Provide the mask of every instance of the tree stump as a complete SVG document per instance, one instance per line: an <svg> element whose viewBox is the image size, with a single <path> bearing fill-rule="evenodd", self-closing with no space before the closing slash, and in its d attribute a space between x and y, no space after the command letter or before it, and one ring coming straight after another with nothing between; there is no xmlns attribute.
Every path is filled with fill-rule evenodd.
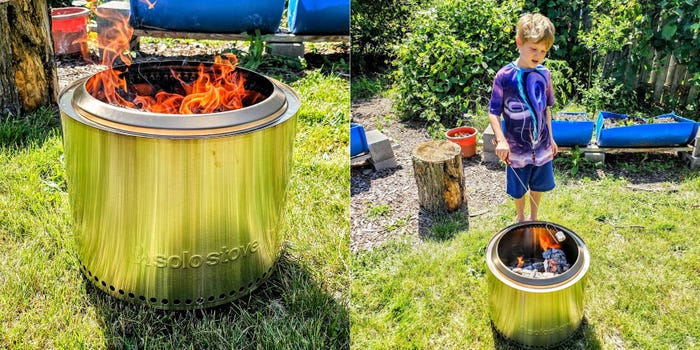
<svg viewBox="0 0 700 350"><path fill-rule="evenodd" d="M459 210L467 214L467 202L462 163L461 149L458 145L449 141L426 141L412 150L412 158L415 178L417 183L420 206L429 213L435 216L443 216Z"/></svg>
<svg viewBox="0 0 700 350"><path fill-rule="evenodd" d="M50 27L50 16L47 1L39 0L0 0L0 47L0 114L12 113L17 115L23 112L30 112L42 106L56 103L58 82L56 70L53 63L53 44Z"/></svg>

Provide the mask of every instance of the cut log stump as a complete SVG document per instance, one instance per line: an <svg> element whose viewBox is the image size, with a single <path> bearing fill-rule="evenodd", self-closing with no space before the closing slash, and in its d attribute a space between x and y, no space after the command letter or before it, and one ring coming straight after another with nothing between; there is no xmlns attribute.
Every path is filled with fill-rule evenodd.
<svg viewBox="0 0 700 350"><path fill-rule="evenodd" d="M53 61L54 55L53 50L48 2L32 0L0 0L0 114L7 114L18 115L34 111L42 106L56 103L58 83L56 69Z"/></svg>
<svg viewBox="0 0 700 350"><path fill-rule="evenodd" d="M468 213L466 192L463 172L461 151L458 145L449 141L426 141L412 150L412 158L415 178L417 183L420 206L429 214L435 216L444 216L458 211L464 213L465 217Z"/></svg>

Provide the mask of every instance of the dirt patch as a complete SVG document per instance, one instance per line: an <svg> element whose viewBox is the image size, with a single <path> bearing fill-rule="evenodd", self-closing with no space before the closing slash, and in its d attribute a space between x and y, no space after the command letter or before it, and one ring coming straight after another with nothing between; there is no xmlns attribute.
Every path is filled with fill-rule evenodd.
<svg viewBox="0 0 700 350"><path fill-rule="evenodd" d="M377 129L391 139L399 147L394 149L398 168L375 171L369 163L353 166L351 170L351 251L355 252L374 248L395 237L405 236L417 243L426 236L432 223L430 217L421 213L418 201L418 194L412 166L411 153L416 146L431 139L423 125L398 121L391 111L392 101L382 96L352 103L352 121L363 125L366 131ZM503 168L482 162L481 155L479 151L476 156L463 159L463 166L467 189L469 216L479 216L486 213L506 200L505 187L505 172ZM379 214L373 208L388 207Z"/></svg>

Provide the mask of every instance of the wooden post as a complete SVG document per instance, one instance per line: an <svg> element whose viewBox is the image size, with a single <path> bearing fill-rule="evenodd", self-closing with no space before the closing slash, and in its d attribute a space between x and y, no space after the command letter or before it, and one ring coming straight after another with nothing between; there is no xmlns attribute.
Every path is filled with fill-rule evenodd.
<svg viewBox="0 0 700 350"><path fill-rule="evenodd" d="M412 158L415 178L417 183L420 206L432 215L441 216L460 210L467 216L467 202L460 148L457 144L447 141L426 141L412 150Z"/></svg>
<svg viewBox="0 0 700 350"><path fill-rule="evenodd" d="M55 104L56 100L58 84L57 74L53 62L53 47L50 26L50 16L47 2L42 0L0 0L0 57L0 113L6 113L19 114L23 112L30 112L44 105Z"/></svg>

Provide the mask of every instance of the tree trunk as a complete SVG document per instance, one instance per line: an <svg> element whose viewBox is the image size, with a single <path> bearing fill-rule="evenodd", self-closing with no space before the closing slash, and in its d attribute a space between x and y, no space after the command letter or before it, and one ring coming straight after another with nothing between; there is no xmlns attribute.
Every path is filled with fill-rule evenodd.
<svg viewBox="0 0 700 350"><path fill-rule="evenodd" d="M50 16L47 2L43 0L0 0L0 58L0 113L5 114L11 113L16 115L33 111L41 106L56 103L58 82L56 70L53 63L53 44L50 27Z"/></svg>
<svg viewBox="0 0 700 350"><path fill-rule="evenodd" d="M449 141L427 141L416 147L412 153L414 173L418 189L420 206L429 213L436 216L442 216L460 210L467 214L467 202L462 163L462 156L458 145Z"/></svg>

